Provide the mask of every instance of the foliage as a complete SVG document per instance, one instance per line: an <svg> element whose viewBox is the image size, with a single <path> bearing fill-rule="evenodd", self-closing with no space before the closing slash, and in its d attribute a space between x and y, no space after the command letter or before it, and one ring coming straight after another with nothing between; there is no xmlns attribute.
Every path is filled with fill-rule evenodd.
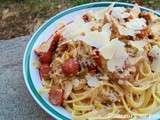
<svg viewBox="0 0 160 120"><path fill-rule="evenodd" d="M31 33L37 28L47 19L51 16L55 15L56 13L68 8L74 6L86 3L103 1L107 1L126 2L130 2L134 3L135 2L141 5L144 5L148 7L152 7L154 9L160 8L160 0L0 0L0 39L7 39L19 36L26 35Z"/></svg>

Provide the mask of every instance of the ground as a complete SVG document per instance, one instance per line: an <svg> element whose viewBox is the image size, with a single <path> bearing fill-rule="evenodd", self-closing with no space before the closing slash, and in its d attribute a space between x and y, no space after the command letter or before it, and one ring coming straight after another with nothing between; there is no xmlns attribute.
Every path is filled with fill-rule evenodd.
<svg viewBox="0 0 160 120"><path fill-rule="evenodd" d="M75 6L81 4L92 2L101 1L108 1L106 0L0 0L0 40L3 39L8 39L20 36L28 35L32 33L34 31L47 19L59 12L70 7ZM141 5L143 5L151 8L156 9L160 8L160 1L158 0L109 0L111 1L115 1L130 2L134 3L135 2Z"/></svg>

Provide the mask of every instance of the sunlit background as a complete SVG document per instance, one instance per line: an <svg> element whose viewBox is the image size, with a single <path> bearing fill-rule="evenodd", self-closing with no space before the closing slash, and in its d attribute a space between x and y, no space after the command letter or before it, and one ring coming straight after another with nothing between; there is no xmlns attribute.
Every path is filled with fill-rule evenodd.
<svg viewBox="0 0 160 120"><path fill-rule="evenodd" d="M47 19L52 16L61 11L70 7L86 3L93 2L103 1L107 1L109 0L0 0L0 40L3 39L8 39L17 37L22 36L28 35L32 33ZM124 2L137 3L140 5L149 7L156 10L160 9L160 0L110 0L108 1Z"/></svg>

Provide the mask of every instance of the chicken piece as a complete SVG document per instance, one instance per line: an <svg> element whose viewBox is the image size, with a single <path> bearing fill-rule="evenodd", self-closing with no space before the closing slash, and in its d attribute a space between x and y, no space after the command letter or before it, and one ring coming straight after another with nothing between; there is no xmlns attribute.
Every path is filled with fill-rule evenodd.
<svg viewBox="0 0 160 120"><path fill-rule="evenodd" d="M133 80L135 76L136 72L136 67L135 66L131 66L129 67L122 71L123 70L118 70L112 73L111 73L109 77L112 79L117 80Z"/></svg>
<svg viewBox="0 0 160 120"><path fill-rule="evenodd" d="M63 86L64 90L64 99L67 99L70 95L72 91L73 87L72 82L70 81L65 81L64 84L64 88Z"/></svg>

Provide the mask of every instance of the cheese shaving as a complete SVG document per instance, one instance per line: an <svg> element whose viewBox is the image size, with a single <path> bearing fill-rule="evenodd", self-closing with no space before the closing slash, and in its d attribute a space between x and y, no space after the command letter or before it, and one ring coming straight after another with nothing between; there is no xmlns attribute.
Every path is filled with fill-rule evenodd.
<svg viewBox="0 0 160 120"><path fill-rule="evenodd" d="M110 40L111 34L110 24L107 24L102 27L102 31L101 32L95 31L91 31L85 34L85 36L81 37L80 40L84 41L86 43L91 46L93 46L97 48L101 48L102 47L106 44L108 44L109 40Z"/></svg>
<svg viewBox="0 0 160 120"><path fill-rule="evenodd" d="M143 51L144 49L143 50L144 47L147 43L147 41L143 40L139 41L130 41L129 43L134 47L138 49L139 51Z"/></svg>
<svg viewBox="0 0 160 120"><path fill-rule="evenodd" d="M150 52L149 54L153 57L153 61L151 65L152 70L155 72L159 72L160 70L160 48L156 45L154 46L153 47Z"/></svg>
<svg viewBox="0 0 160 120"><path fill-rule="evenodd" d="M86 74L86 77L87 83L89 87L95 87L99 85L100 83L100 81L94 76L92 76L88 74L87 76Z"/></svg>
<svg viewBox="0 0 160 120"><path fill-rule="evenodd" d="M122 69L124 65L126 60L128 57L128 55L126 51L124 46L125 44L117 39L113 39L111 42L104 47L99 49L101 55L106 59L108 59L107 66L108 70L112 72L116 71L118 69Z"/></svg>
<svg viewBox="0 0 160 120"><path fill-rule="evenodd" d="M127 28L135 30L143 30L147 25L146 24L146 20L143 18L134 18L136 19L132 19L128 22L125 23L127 24L125 24Z"/></svg>
<svg viewBox="0 0 160 120"><path fill-rule="evenodd" d="M124 25L119 24L116 20L115 23L116 25L120 34L123 35L128 36L126 35L134 36L138 33L140 33L140 31L146 28L146 20L142 18L136 18L131 20L128 22L122 24Z"/></svg>
<svg viewBox="0 0 160 120"><path fill-rule="evenodd" d="M74 87L78 87L80 83L81 82L77 79L74 79L72 82L72 83Z"/></svg>
<svg viewBox="0 0 160 120"><path fill-rule="evenodd" d="M81 36L82 33L88 33L86 32L90 31L90 27L86 25L90 25L88 24L87 24L80 18L78 19L77 17L77 20L71 23L65 27L62 33L63 37L67 39L68 40L72 39L72 40L77 38L77 37Z"/></svg>
<svg viewBox="0 0 160 120"><path fill-rule="evenodd" d="M106 8L98 11L95 11L95 15L94 16L96 20L100 20L104 19L105 12L108 10Z"/></svg>
<svg viewBox="0 0 160 120"><path fill-rule="evenodd" d="M137 5L139 4L135 4L133 8L131 9L130 13L133 18L137 18L141 11L139 6Z"/></svg>
<svg viewBox="0 0 160 120"><path fill-rule="evenodd" d="M112 13L111 14L114 18L118 19L122 20L121 19L127 18L131 15L130 14L126 12L126 8L122 7L115 7L112 9Z"/></svg>

